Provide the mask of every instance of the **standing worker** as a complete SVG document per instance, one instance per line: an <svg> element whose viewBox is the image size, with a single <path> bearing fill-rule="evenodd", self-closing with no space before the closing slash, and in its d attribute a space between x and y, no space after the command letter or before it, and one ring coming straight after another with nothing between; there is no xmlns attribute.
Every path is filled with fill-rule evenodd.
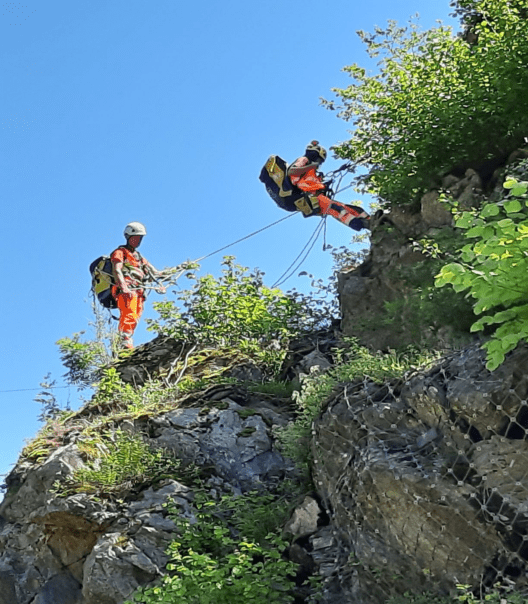
<svg viewBox="0 0 528 604"><path fill-rule="evenodd" d="M317 171L326 158L328 152L320 145L318 141L314 140L307 147L304 155L295 160L288 168L287 174L292 184L299 189L307 194L295 203L296 207L302 211L304 216L321 215L330 215L351 228L357 231L370 228L370 216L360 207L342 203L329 198L326 194L326 186L323 182L322 177Z"/></svg>
<svg viewBox="0 0 528 604"><path fill-rule="evenodd" d="M112 294L116 301L120 314L118 329L121 346L128 349L133 349L133 334L143 311L145 296L144 289L146 284L166 276L171 269L167 271L158 271L142 256L137 249L146 233L144 225L138 222L131 222L125 227L124 234L127 243L117 248L110 256L112 264L115 284L112 288ZM165 293L166 289L161 285L155 289L159 293Z"/></svg>

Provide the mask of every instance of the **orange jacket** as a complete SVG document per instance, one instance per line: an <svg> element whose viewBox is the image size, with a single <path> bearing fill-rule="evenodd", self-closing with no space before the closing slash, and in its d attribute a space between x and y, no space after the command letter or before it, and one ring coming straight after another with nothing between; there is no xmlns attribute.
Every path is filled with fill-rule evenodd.
<svg viewBox="0 0 528 604"><path fill-rule="evenodd" d="M123 263L122 272L126 285L132 289L138 295L144 293L140 288L148 274L147 268L149 263L136 251L133 252L125 246L120 246L110 256L112 263L114 266L118 263ZM119 292L119 286L115 284L112 288L112 293L115 298Z"/></svg>
<svg viewBox="0 0 528 604"><path fill-rule="evenodd" d="M318 164L311 163L307 157L303 156L294 161L288 169L288 174L293 185L306 192L313 192L322 191L326 188L321 178L317 173Z"/></svg>

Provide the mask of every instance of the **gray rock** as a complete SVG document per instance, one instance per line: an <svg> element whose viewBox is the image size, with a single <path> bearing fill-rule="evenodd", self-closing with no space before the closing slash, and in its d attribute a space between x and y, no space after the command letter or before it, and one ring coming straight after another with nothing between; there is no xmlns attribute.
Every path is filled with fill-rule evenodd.
<svg viewBox="0 0 528 604"><path fill-rule="evenodd" d="M313 445L315 484L329 511L338 547L330 547L339 560L341 551L350 551L360 562L342 589L364 603L378 601L380 589L388 594L394 586L401 592L421 584L423 589L448 589L456 583L477 584L487 572L502 572L508 564L524 567L526 551L522 549L528 527L528 509L526 502L528 451L525 442L499 435L509 431L505 417L520 417L526 392L524 372L517 371L525 366L527 350L521 347L507 359L498 374L490 375L485 368L482 352L474 347L452 356L430 372L410 377L398 396L388 388L381 401L382 390L367 396L358 394L336 396L315 425ZM321 574L329 576L329 593L335 593L333 574L345 574L344 559L331 571L332 563L316 554L324 543L315 535L312 540L314 561L322 566ZM473 443L468 434L461 431L468 421L478 428L479 441ZM382 567L385 573L379 578L371 571ZM423 577L422 568L428 568L428 577ZM392 579L384 585L384 575Z"/></svg>
<svg viewBox="0 0 528 604"><path fill-rule="evenodd" d="M161 569L139 548L131 541L123 547L117 544L119 535L108 535L100 538L88 557L84 566L83 589L83 604L116 604L131 596L139 585L153 580L161 574Z"/></svg>
<svg viewBox="0 0 528 604"><path fill-rule="evenodd" d="M315 350L305 356L301 364L302 368L309 373L313 371L313 370L324 371L331 368L332 364L328 360L322 353L317 350Z"/></svg>
<svg viewBox="0 0 528 604"><path fill-rule="evenodd" d="M83 604L81 585L68 573L61 573L53 577L44 584L32 604Z"/></svg>
<svg viewBox="0 0 528 604"><path fill-rule="evenodd" d="M453 215L446 206L438 201L439 195L437 191L431 191L422 197L421 202L421 217L428 226L436 227L443 226L451 226L453 223Z"/></svg>
<svg viewBox="0 0 528 604"><path fill-rule="evenodd" d="M15 590L16 582L13 573L8 570L0 570L0 604L22 604L22 600L17 597L16 588Z"/></svg>
<svg viewBox="0 0 528 604"><path fill-rule="evenodd" d="M322 577L320 604L379 604L394 591L450 589L455 582L478 584L483 577L505 577L512 582L526 571L528 523L527 479L528 451L524 432L528 427L528 374L528 347L520 346L494 374L486 371L483 352L475 345L439 361L435 367L380 385L367 379L337 386L313 426L314 483L325 513L321 513L314 498L306 498L284 528L298 538L289 555L303 564L303 572L315 572ZM151 584L163 573L168 557L165 549L177 530L165 504L172 499L174 512L196 524L193 490L173 479L140 491L129 490L121 501L97 500L83 493L60 498L49 488L83 465L73 440L40 464L22 462L12 473L10 492L0 507L0 604L120 604L140 586ZM239 494L250 489L270 489L297 470L275 448L269 424L280 425L290 420L292 411L285 402L222 385L185 400L194 407L180 406L155 418L143 419L146 443L179 452L184 460L206 464L210 476L205 484L211 498L219 499L225 493ZM305 357L320 346L319 338L308 346L297 346L288 368L300 367ZM140 425L129 421L129 430ZM389 253L398 254L399 244Z"/></svg>
<svg viewBox="0 0 528 604"><path fill-rule="evenodd" d="M200 409L192 408L188 409L178 409L164 415L173 427L191 429L197 427L200 423L199 419L200 415Z"/></svg>
<svg viewBox="0 0 528 604"><path fill-rule="evenodd" d="M292 534L296 538L298 538L310 535L317 531L318 520L321 511L317 502L311 497L307 496L299 507L295 509L291 518L286 524L283 532Z"/></svg>
<svg viewBox="0 0 528 604"><path fill-rule="evenodd" d="M0 507L0 515L13 522L25 520L30 513L34 512L40 506L44 506L46 501L53 498L49 493L54 482L71 475L76 470L84 466L77 448L73 443L55 450L46 461L28 471L22 484L14 494L8 492Z"/></svg>

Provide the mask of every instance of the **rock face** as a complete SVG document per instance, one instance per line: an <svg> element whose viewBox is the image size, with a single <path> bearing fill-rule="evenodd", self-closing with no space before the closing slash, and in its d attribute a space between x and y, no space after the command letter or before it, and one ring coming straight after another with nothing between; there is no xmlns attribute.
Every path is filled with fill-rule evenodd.
<svg viewBox="0 0 528 604"><path fill-rule="evenodd" d="M193 518L193 491L174 480L167 480L136 495L130 493L119 503L94 499L83 493L60 498L54 491L53 483L66 479L84 465L75 442L58 449L40 465L20 463L8 477L9 490L0 507L0 604L119 604L132 594L139 585L147 584L160 577L167 562L165 550L174 533L175 526L164 507L169 498L178 505L184 517ZM183 462L193 462L213 467L214 474L209 481L211 496L240 492L276 483L295 470L274 448L270 429L287 421L281 412L266 400L250 396L245 402L252 405L251 415L243 414L244 408L232 399L240 400L240 392L235 388L213 388L206 392L201 407L179 409L137 422L128 422L115 427L142 434L149 447L173 450Z"/></svg>
<svg viewBox="0 0 528 604"><path fill-rule="evenodd" d="M305 496L283 529L292 538L288 557L302 566L304 576L319 575L323 578L320 604L379 604L397 592L451 589L455 583L490 586L502 578L521 586L526 582L528 526L528 447L525 440L528 423L528 347L517 349L493 375L485 369L483 352L476 345L443 359L429 369L382 385L369 380L343 384L333 393L312 429L314 493ZM183 517L195 519L194 491L176 480L166 478L139 491L132 490L113 500L95 499L84 493L58 497L53 485L68 478L84 464L76 434L37 465L21 460L8 478L9 490L0 507L0 604L122 604L139 586L153 583L162 575L167 562L166 547L175 534L175 526L164 505L170 497ZM284 400L252 393L239 386L213 386L163 414L118 422L114 428L141 435L148 446L172 450L183 462L192 461L210 468L207 486L212 499L253 489L272 489L285 478L297 476L297 470L275 447L272 427L283 426L293 417ZM307 346L288 370L296 377L309 365L321 371L332 358ZM299 587L299 603L307 593Z"/></svg>
<svg viewBox="0 0 528 604"><path fill-rule="evenodd" d="M446 175L438 190L432 190L423 196L419 208L397 206L392 208L390 213L372 217L371 247L365 262L358 266L342 272L338 277L338 289L342 319L341 328L345 335L358 337L363 344L375 350L385 350L422 342L433 346L443 343L444 333L436 334L426 325L417 327L415 311L409 303L412 293L412 288L407 279L417 265L427 259L421 252L420 240L425 237L436 239L453 232L453 218L451 212L440 200L440 190L456 201L463 210L478 207L487 196L501 195L501 185L492 193L485 196L480 176L474 169L468 169L463 176ZM513 154L510 161L518 159L518 154ZM387 311L387 304L393 303L393 308Z"/></svg>
<svg viewBox="0 0 528 604"><path fill-rule="evenodd" d="M488 587L499 581L526 587L528 551L528 347L518 347L493 374L486 370L483 351L474 344L426 369L382 385L368 378L337 386L312 427L313 492L305 494L283 529L291 538L288 557L300 565L299 577L320 576L323 582L318 604L382 604L392 595L413 592L452 590L456 583ZM171 499L182 517L195 521L194 490L170 477L120 493L120 497L97 499L83 492L60 497L56 489L86 465L79 429L62 436L56 448L35 463L22 458L6 480L7 493L0 507L0 604L122 604L140 586L154 584L164 573L168 559L165 548L175 536L176 526L164 505ZM208 468L207 490L211 500L256 489L273 491L285 478L298 479L299 469L282 455L275 442L275 430L296 419L291 399L251 392L243 383L264 381L265 373L252 364L240 364L211 353L206 370L229 378L237 384L214 386L179 399L162 412L112 420L111 429L139 436L150 449L170 451L183 462ZM382 313L385 304L404 300L409 291L399 272L424 260L412 243L421 237L452 229L451 217L433 191L423 197L419 213L398 209L375 219L370 253L365 263L338 276L343 332L380 351L416 341L411 315L398 331L393 325L372 325L371 318ZM194 349L188 344L160 336L115 365L123 382L138 386L155 377L175 383L174 367ZM292 346L280 378L298 386L306 376L330 370L336 333L318 333ZM469 169L463 177L447 176L442 184L466 208L481 202L482 186L477 173ZM75 414L80 423L106 410L90 403ZM299 584L295 603L308 602L306 589Z"/></svg>
<svg viewBox="0 0 528 604"><path fill-rule="evenodd" d="M525 440L528 423L528 379L524 372L528 359L528 348L517 349L493 375L486 370L482 351L474 347L449 358L425 373L415 375L392 385L376 386L370 383L347 385L330 402L313 428L314 482L328 512L332 529L332 547L337 550L336 562L326 581L327 602L383 602L393 593L440 588L447 590L457 583L492 586L499 579L524 582L526 575L528 512L526 501L528 490L528 447Z"/></svg>

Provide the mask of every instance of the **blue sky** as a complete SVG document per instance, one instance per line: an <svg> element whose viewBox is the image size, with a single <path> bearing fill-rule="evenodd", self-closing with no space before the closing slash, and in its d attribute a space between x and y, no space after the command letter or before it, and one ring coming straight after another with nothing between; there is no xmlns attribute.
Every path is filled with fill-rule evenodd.
<svg viewBox="0 0 528 604"><path fill-rule="evenodd" d="M55 341L88 328L92 319L88 266L95 257L110 252L123 242L122 230L129 221L140 220L148 229L140 251L159 269L202 256L286 216L267 196L257 176L268 155L276 152L291 162L314 137L327 147L348 138L347 124L320 106L320 98L334 99L331 89L349 83L341 68L355 62L369 67L366 52L355 32L385 25L389 18L404 24L412 14L420 13L420 25L431 28L437 19L449 24L449 0L372 0L368 2L337 0L198 1L76 0L4 2L0 7L0 187L4 289L2 300L2 362L0 366L0 406L3 416L3 437L0 441L0 475L12 468L25 441L37 433L39 406L33 400L43 376L49 372L61 387L63 371ZM245 266L263 269L269 286L279 278L308 241L319 220L296 216L226 251ZM325 280L333 264L320 239L301 268ZM349 245L353 232L329 219L326 240L334 246ZM57 389L59 403L79 407L79 396L74 388ZM201 273L219 273L222 254L203 262ZM137 344L152 339L143 320L135 335ZM307 288L306 278L291 278L283 288ZM327 171L342 165L331 157L324 166ZM340 199L348 202L359 198L349 189ZM150 307L156 295L150 296L144 317L155 316Z"/></svg>

